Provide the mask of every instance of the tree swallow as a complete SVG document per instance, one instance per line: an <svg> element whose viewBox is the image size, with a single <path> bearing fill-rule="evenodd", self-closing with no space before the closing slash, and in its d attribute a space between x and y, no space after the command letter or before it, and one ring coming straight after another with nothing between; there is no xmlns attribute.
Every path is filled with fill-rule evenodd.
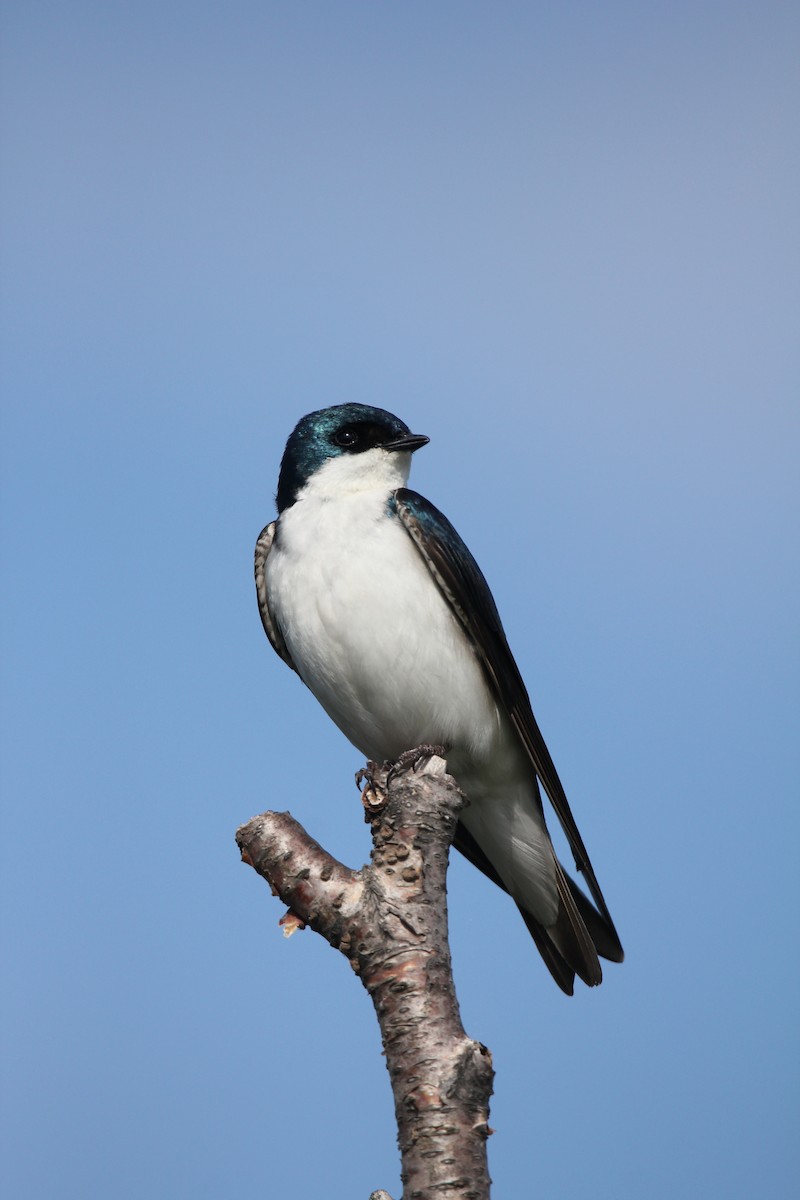
<svg viewBox="0 0 800 1200"><path fill-rule="evenodd" d="M560 780L532 712L528 694L509 647L492 594L471 553L446 517L421 495L406 488L412 453L429 442L390 412L350 402L307 414L290 434L282 460L277 491L278 518L263 530L256 545L255 570L260 617L273 648L304 682L348 739L370 760L395 760L405 751L427 743L446 747L448 767L469 801L460 818L454 845L477 867L512 896L554 980L565 993L572 994L575 973L589 986L602 982L599 956L621 963L624 953ZM546 827L539 783L555 811L595 904L588 899L558 861Z"/></svg>

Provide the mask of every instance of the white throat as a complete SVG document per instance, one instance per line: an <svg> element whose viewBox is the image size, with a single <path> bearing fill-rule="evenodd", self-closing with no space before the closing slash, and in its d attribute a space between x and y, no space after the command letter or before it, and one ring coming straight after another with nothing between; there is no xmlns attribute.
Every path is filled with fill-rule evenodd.
<svg viewBox="0 0 800 1200"><path fill-rule="evenodd" d="M379 490L386 494L407 484L411 463L411 453L407 451L390 451L377 447L359 454L346 454L327 460L310 478L298 494L297 500L311 499L332 500L345 494Z"/></svg>

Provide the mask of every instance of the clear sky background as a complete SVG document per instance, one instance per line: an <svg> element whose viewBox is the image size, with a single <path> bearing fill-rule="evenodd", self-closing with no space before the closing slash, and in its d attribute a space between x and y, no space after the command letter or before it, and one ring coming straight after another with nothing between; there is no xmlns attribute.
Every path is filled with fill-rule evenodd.
<svg viewBox="0 0 800 1200"><path fill-rule="evenodd" d="M551 981L511 904L463 861L453 864L450 898L456 979L466 1030L491 1048L497 1072L489 1158L497 1197L593 1196L601 1200L788 1196L797 1179L798 534L798 6L787 3L269 2L3 3L2 7L3 759L2 869L3 1193L14 1200L362 1196L380 1185L400 1197L391 1096L370 1003L344 960L310 932L282 939L279 904L238 858L233 831L257 810L288 807L327 848L357 867L369 848L352 777L361 760L265 642L250 577L253 540L272 514L280 453L294 422L310 409L351 399L391 408L432 443L415 457L412 483L451 517L485 571L629 956L598 988L566 1000Z"/></svg>

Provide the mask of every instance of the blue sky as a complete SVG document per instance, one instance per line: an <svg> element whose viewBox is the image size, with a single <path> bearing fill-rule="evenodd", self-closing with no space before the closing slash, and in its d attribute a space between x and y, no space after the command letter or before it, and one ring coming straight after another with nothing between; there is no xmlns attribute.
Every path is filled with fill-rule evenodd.
<svg viewBox="0 0 800 1200"><path fill-rule="evenodd" d="M234 829L258 810L288 807L326 847L354 866L368 854L353 776L361 761L264 641L250 577L253 540L270 516L284 439L303 412L349 398L390 408L432 441L415 459L412 483L450 516L484 568L629 957L569 1002L553 986L510 903L460 860L452 866L450 900L456 979L466 1030L491 1048L497 1072L489 1159L497 1196L590 1192L601 1200L787 1195L797 1176L797 1121L798 553L798 9L785 3L368 3L29 3L2 5L2 305L3 671L2 845L4 1193L25 1200L62 1196L214 1200L236 1194L348 1197L400 1189L390 1093L371 1007L345 963L309 932L283 941L278 903L237 858Z"/></svg>

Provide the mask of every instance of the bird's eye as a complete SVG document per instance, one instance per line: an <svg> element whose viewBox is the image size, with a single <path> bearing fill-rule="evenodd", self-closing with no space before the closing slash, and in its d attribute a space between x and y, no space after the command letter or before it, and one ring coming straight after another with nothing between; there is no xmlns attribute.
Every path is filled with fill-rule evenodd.
<svg viewBox="0 0 800 1200"><path fill-rule="evenodd" d="M353 448L359 442L359 437L357 432L350 428L344 428L336 432L333 439L336 444L341 447L347 449Z"/></svg>

